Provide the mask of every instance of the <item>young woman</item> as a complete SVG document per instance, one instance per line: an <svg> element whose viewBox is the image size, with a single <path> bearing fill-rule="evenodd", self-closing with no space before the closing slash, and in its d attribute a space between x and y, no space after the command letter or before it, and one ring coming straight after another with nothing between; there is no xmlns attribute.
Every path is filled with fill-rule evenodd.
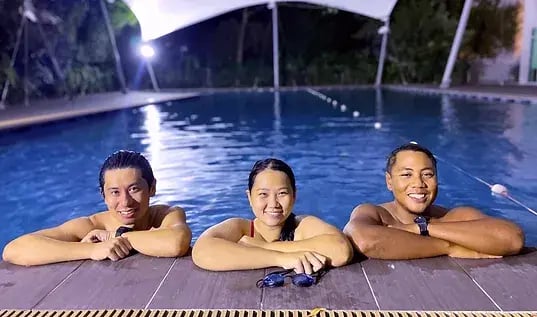
<svg viewBox="0 0 537 317"><path fill-rule="evenodd" d="M218 271L255 269L276 266L286 269L293 269L298 273L313 273L328 265L341 266L347 263L352 257L352 247L340 230L313 216L304 216L296 217L292 212L296 197L295 177L290 167L281 160L270 158L256 162L250 173L247 195L255 219L230 218L208 229L200 236L193 248L193 262L203 269Z"/></svg>
<svg viewBox="0 0 537 317"><path fill-rule="evenodd" d="M155 194L156 182L150 164L140 153L129 151L118 151L109 156L102 165L99 177L100 190L108 209L90 216L77 218L55 227L24 235L10 242L3 251L3 260L20 265L37 265L64 261L88 259L97 260L109 259L115 261L125 257L133 250L146 255L162 257L174 257L183 255L189 250L191 239L191 232L186 223L184 211L179 207L163 205L149 205L150 197Z"/></svg>

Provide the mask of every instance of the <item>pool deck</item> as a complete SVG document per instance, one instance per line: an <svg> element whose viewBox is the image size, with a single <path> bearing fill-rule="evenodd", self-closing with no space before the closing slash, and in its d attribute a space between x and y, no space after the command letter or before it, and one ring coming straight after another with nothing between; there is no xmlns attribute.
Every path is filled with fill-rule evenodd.
<svg viewBox="0 0 537 317"><path fill-rule="evenodd" d="M132 91L126 94L115 92L87 95L77 97L71 100L65 99L51 99L34 101L28 106L20 105L8 106L3 109L0 108L0 131L3 130L23 127L32 125L105 112L137 107L149 104L191 98L199 96L199 93L185 92L154 92Z"/></svg>
<svg viewBox="0 0 537 317"><path fill-rule="evenodd" d="M0 108L0 131L71 118L93 114L141 106L154 103L191 98L204 94L218 92L252 92L273 91L270 87L263 88L229 88L174 90L168 90L160 92L136 91L130 91L127 95L119 92L102 93L76 97L72 100L64 99L52 99L33 101L29 106L19 105L9 105L4 109ZM447 89L442 89L432 85L383 85L383 89L431 95L445 95L457 98L463 98L497 102L515 102L527 104L537 104L537 86L458 86ZM361 86L331 86L309 87L282 87L280 91L295 91L310 88L319 90L373 88L369 85Z"/></svg>
<svg viewBox="0 0 537 317"><path fill-rule="evenodd" d="M181 258L152 258L137 254L117 262L105 261L80 261L33 267L21 267L0 261L0 309L49 310L128 309L248 309L263 310L302 309L309 310L319 307L332 310L461 311L537 311L537 249L528 247L523 254L499 259L466 260L443 257L404 261L376 260L369 259L331 270L315 285L309 288L300 288L288 283L283 287L259 289L255 285L257 280L274 269L222 272L209 272L196 267L189 256Z"/></svg>
<svg viewBox="0 0 537 317"><path fill-rule="evenodd" d="M444 95L456 98L470 99L495 102L513 102L527 104L537 105L537 85L533 86L529 85L519 86L509 85L511 86L487 85L465 86L456 86L446 89L442 89L437 86L429 85L387 85L382 87L389 90L390 90L430 95Z"/></svg>

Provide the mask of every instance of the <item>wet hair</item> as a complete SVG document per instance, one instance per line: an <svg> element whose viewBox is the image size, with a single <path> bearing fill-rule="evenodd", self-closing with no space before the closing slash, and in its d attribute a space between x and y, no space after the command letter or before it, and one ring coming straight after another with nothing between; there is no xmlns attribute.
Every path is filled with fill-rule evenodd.
<svg viewBox="0 0 537 317"><path fill-rule="evenodd" d="M142 172L142 177L147 183L150 188L154 184L155 180L152 169L149 162L147 160L143 155L137 152L125 150L120 150L113 153L107 157L101 167L99 174L99 183L101 194L105 193L104 192L104 175L106 171L115 169L134 168L138 169Z"/></svg>
<svg viewBox="0 0 537 317"><path fill-rule="evenodd" d="M388 157L386 163L386 172L391 173L393 166L396 162L396 155L400 152L404 151L408 151L421 152L427 155L427 157L432 161L435 171L437 168L437 163L436 159L430 150L420 145L413 143L408 143L400 146L393 150Z"/></svg>
<svg viewBox="0 0 537 317"><path fill-rule="evenodd" d="M293 172L290 166L281 160L273 158L269 158L257 161L252 168L249 175L248 184L248 188L250 192L251 192L256 176L261 172L268 169L282 172L286 174L290 181L293 192L293 196L297 195L296 194L296 188L295 177ZM280 234L280 241L294 241L294 231L296 227L296 218L295 214L291 213L285 221Z"/></svg>

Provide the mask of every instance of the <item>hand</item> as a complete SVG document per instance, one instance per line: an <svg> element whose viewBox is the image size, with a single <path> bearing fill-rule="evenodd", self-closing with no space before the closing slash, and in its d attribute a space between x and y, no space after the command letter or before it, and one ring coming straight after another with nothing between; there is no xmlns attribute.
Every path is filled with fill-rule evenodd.
<svg viewBox="0 0 537 317"><path fill-rule="evenodd" d="M293 269L297 274L302 273L311 274L318 271L323 268L326 264L326 257L320 254L315 252L305 251L298 251L300 252L283 253L279 256L281 256L280 266L285 269Z"/></svg>
<svg viewBox="0 0 537 317"><path fill-rule="evenodd" d="M267 242L257 239L245 235L241 237L241 239L237 242L240 244L245 246L252 247L264 248L267 244Z"/></svg>
<svg viewBox="0 0 537 317"><path fill-rule="evenodd" d="M395 223L397 224L389 225L386 227L405 231L411 233L418 234L419 236L420 232L419 228L417 224L407 224Z"/></svg>
<svg viewBox="0 0 537 317"><path fill-rule="evenodd" d="M124 258L128 255L131 249L133 249L130 243L127 238L121 237L116 237L103 242L99 242L94 244L94 248L91 253L90 258L93 260L103 260L107 258L114 261Z"/></svg>
<svg viewBox="0 0 537 317"><path fill-rule="evenodd" d="M498 258L502 258L502 256L492 255L481 253L477 251L471 250L456 244L451 244L449 248L449 251L448 256L456 258L478 259L488 258L491 259Z"/></svg>
<svg viewBox="0 0 537 317"><path fill-rule="evenodd" d="M115 233L113 232L108 231L99 229L96 229L91 231L80 241L83 242L91 243L102 242L107 241L115 237Z"/></svg>

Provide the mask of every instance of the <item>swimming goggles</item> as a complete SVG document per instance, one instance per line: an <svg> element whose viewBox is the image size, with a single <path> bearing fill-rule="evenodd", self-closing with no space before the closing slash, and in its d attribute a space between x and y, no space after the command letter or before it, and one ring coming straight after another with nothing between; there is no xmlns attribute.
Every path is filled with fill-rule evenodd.
<svg viewBox="0 0 537 317"><path fill-rule="evenodd" d="M259 288L270 287L279 287L284 285L285 278L291 278L292 282L295 286L304 287L308 287L313 285L317 283L322 275L324 275L322 270L318 272L311 274L302 273L298 274L293 274L293 269L289 269L280 271L272 272L268 274L264 277L256 282L256 286Z"/></svg>

